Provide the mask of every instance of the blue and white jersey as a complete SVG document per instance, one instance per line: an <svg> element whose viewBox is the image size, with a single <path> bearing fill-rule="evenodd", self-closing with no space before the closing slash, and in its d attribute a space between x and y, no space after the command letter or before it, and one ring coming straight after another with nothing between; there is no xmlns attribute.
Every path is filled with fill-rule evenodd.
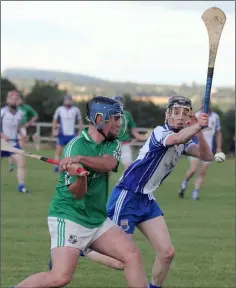
<svg viewBox="0 0 236 288"><path fill-rule="evenodd" d="M127 190L130 192L142 194L150 194L154 192L161 184L166 177L171 173L173 169L176 165L182 154L187 153L190 146L195 145L192 140L185 144L175 145L170 147L166 147L166 141L169 136L174 133L166 123L165 125L156 127L144 145L140 150L139 154L137 158L129 167L124 173L118 182L116 186L117 187Z"/></svg>
<svg viewBox="0 0 236 288"><path fill-rule="evenodd" d="M209 122L208 126L212 129L211 130L207 130L203 131L203 136L204 134L205 139L209 146L211 150L212 151L213 151L215 139L216 132L221 130L220 118L218 114L214 112L210 112L209 115ZM200 113L202 113L203 112L199 111L195 114L198 119ZM197 137L194 137L193 141L198 144Z"/></svg>
<svg viewBox="0 0 236 288"><path fill-rule="evenodd" d="M24 113L19 110L17 110L15 114L10 111L8 106L4 106L6 107L1 108L1 132L7 136L9 140L8 142L13 146L17 145L18 141L18 129L24 117Z"/></svg>
<svg viewBox="0 0 236 288"><path fill-rule="evenodd" d="M57 122L60 124L59 135L60 136L70 136L75 134L76 127L76 122L80 120L81 119L81 115L80 111L77 107L73 106L69 108L64 107L66 106L61 106L57 108L54 114L53 119L58 121Z"/></svg>

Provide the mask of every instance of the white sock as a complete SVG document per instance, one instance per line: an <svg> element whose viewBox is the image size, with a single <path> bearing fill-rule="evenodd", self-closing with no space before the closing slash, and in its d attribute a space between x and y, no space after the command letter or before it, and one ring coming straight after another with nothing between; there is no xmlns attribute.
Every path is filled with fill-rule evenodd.
<svg viewBox="0 0 236 288"><path fill-rule="evenodd" d="M187 185L187 183L188 183L186 179L184 179L181 184L181 188L184 189L186 189Z"/></svg>

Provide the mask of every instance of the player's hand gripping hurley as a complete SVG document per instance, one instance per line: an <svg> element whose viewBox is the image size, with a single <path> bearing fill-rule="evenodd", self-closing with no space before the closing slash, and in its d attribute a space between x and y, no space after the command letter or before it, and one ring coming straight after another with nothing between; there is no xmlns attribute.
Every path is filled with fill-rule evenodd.
<svg viewBox="0 0 236 288"><path fill-rule="evenodd" d="M1 137L1 150L23 155L29 157L37 159L51 164L58 165L60 164L60 161L53 159L45 157L35 154L16 148L12 146L7 142L3 139ZM89 172L81 167L77 169L78 175L79 176L88 176Z"/></svg>
<svg viewBox="0 0 236 288"><path fill-rule="evenodd" d="M202 15L202 19L207 29L209 41L209 57L208 64L207 79L206 84L204 101L204 105L203 109L204 113L208 113L209 109L210 98L214 69L217 52L220 39L226 20L226 16L224 12L220 9L216 7L213 7L206 10L205 11ZM206 128L208 127L204 127L202 128Z"/></svg>

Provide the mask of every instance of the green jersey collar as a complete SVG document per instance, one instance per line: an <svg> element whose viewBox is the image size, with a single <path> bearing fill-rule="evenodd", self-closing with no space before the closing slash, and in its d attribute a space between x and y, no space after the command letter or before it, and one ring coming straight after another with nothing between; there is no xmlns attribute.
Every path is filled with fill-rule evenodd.
<svg viewBox="0 0 236 288"><path fill-rule="evenodd" d="M92 139L88 133L88 129L90 128L84 128L81 133L83 138L84 138L88 141L92 143L94 143L93 139Z"/></svg>

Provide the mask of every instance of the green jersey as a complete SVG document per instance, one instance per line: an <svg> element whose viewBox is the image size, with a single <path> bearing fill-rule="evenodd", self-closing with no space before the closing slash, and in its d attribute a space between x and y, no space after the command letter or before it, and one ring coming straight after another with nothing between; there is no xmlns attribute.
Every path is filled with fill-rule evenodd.
<svg viewBox="0 0 236 288"><path fill-rule="evenodd" d="M130 130L135 127L136 127L135 123L131 114L126 110L124 110L124 114L125 124L121 124L123 125L121 126L126 125L126 128L124 133L118 138L120 140L118 141L125 142L130 142L132 139L132 135L131 137ZM123 131L123 129L125 128L121 127L121 131Z"/></svg>
<svg viewBox="0 0 236 288"><path fill-rule="evenodd" d="M34 117L37 116L37 112L29 105L25 104L21 104L23 105L18 106L18 109L23 112L23 119L21 123L21 125L23 125L28 122Z"/></svg>
<svg viewBox="0 0 236 288"><path fill-rule="evenodd" d="M59 182L56 186L56 190L49 209L49 216L55 217L59 217L67 219L88 228L100 227L107 217L106 207L108 195L108 173L99 173L92 170L85 166L84 166L90 173L87 179L87 191L84 197L78 201L68 189L68 186L78 179L77 177L71 176L66 172L60 171ZM84 128L80 136L73 139L68 143L64 149L63 154L64 157L71 157L81 155L93 157L103 156L107 154L114 156L117 160L117 166L114 170L116 173L118 166L121 153L121 147L118 140L111 142L105 141L99 144L94 142L88 134L88 128Z"/></svg>

